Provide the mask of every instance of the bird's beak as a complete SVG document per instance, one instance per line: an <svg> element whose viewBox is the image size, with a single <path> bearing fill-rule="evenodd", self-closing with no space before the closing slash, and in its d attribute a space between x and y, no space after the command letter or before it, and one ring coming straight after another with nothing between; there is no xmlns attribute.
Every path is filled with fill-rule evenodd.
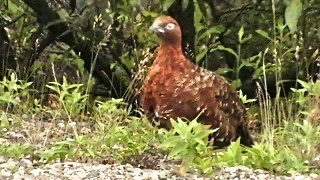
<svg viewBox="0 0 320 180"><path fill-rule="evenodd" d="M162 27L162 22L161 21L156 19L150 27L149 29L157 33L164 33L165 31L163 25Z"/></svg>

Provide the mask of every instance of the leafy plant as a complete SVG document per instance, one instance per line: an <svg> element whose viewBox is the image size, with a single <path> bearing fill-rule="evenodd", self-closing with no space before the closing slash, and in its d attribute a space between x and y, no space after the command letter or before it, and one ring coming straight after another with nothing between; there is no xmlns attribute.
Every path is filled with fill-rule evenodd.
<svg viewBox="0 0 320 180"><path fill-rule="evenodd" d="M239 96L242 102L245 104L251 103L257 101L257 99L247 99L247 96L243 94L243 93L240 89L239 91Z"/></svg>
<svg viewBox="0 0 320 180"><path fill-rule="evenodd" d="M57 160L57 159L62 162L67 159L81 159L85 160L96 157L96 153L94 149L98 146L97 142L93 139L86 135L80 135L82 136L78 136L74 139L69 139L62 141L57 142L51 147L46 150L39 152L41 158L46 162Z"/></svg>
<svg viewBox="0 0 320 180"><path fill-rule="evenodd" d="M273 146L269 144L255 144L252 148L242 147L239 140L235 141L237 142L232 142L225 152L220 152L220 154L216 156L215 162L217 166L223 167L224 166L230 166L243 165L257 169L265 169L272 172L285 173L292 173L309 171L311 167L307 164L305 164L304 160L301 158L286 146L285 146L280 149Z"/></svg>
<svg viewBox="0 0 320 180"><path fill-rule="evenodd" d="M67 160L80 159L84 161L95 159L106 159L111 157L115 162L120 162L133 155L139 154L150 148L150 145L157 142L157 136L154 129L146 121L136 117L130 116L128 111L117 106L124 105L121 99L112 99L105 102L98 101L98 105L93 114L94 114L96 125L95 131L89 135L81 135L77 130L77 123L70 124L73 130L74 138L70 138L57 142L50 147L43 151L39 152L41 158L46 162L57 160L62 161Z"/></svg>
<svg viewBox="0 0 320 180"><path fill-rule="evenodd" d="M112 99L103 102L103 101L96 100L96 105L94 109L94 112L98 115L99 119L103 119L106 118L106 121L110 120L104 116L119 116L116 118L120 118L129 114L130 110L126 108L127 106L127 104L122 100L124 99L118 99L110 98Z"/></svg>
<svg viewBox="0 0 320 180"><path fill-rule="evenodd" d="M87 102L88 94L85 94L81 93L81 89L82 84L69 84L66 79L67 78L63 77L63 83L61 84L58 82L49 82L50 85L47 85L48 88L52 90L58 94L58 99L66 113L71 116L77 115L84 110L85 107Z"/></svg>
<svg viewBox="0 0 320 180"><path fill-rule="evenodd" d="M315 108L319 108L320 98L320 82L319 80L314 82L308 82L300 80L298 80L299 84L303 87L299 89L293 88L290 89L294 92L294 93L296 100L297 103L302 106L305 111L301 112L304 114L309 114L311 110Z"/></svg>
<svg viewBox="0 0 320 180"><path fill-rule="evenodd" d="M192 120L189 124L181 119L179 117L176 121L172 119L170 120L173 128L171 131L163 131L164 135L164 140L162 146L170 150L170 154L168 155L175 157L179 157L182 161L179 171L180 174L185 174L191 166L193 166L196 162L200 162L199 158L203 156L211 148L208 148L208 135L216 131L209 129L209 127L197 122L197 120ZM207 165L206 168L202 168L205 172L209 171ZM205 163L204 161L204 166L210 163Z"/></svg>
<svg viewBox="0 0 320 180"><path fill-rule="evenodd" d="M320 144L320 126L315 126L311 124L308 120L301 120L303 121L299 121L292 123L290 123L286 121L284 124L284 130L282 135L284 143L285 142L287 142L290 149L295 151L298 156L303 157L306 161L311 161L317 156L320 149L319 142Z"/></svg>
<svg viewBox="0 0 320 180"><path fill-rule="evenodd" d="M319 148L318 143L320 140L319 131L318 127L314 128L305 120L304 124L294 123L292 127L287 123L284 128L280 127L275 130L273 136L273 141L262 141L262 143L257 143L251 148L241 146L239 138L224 150L213 150L208 144L207 138L208 134L212 133L215 130L209 130L208 127L201 124L194 120L188 124L180 119L176 120L178 121L171 120L173 129L169 131L162 130L159 132L163 134L162 147L169 149L169 155L182 160L182 161L179 171L183 175L190 167L194 167L207 174L213 172L212 170L216 167L243 165L256 169L265 169L272 172L285 173L307 172L313 169L313 166L309 163L315 156L316 152ZM262 137L267 139L270 135ZM278 143L271 143L276 140ZM302 154L301 149L305 149Z"/></svg>
<svg viewBox="0 0 320 180"><path fill-rule="evenodd" d="M15 73L11 73L10 78L4 77L2 81L0 81L0 104L6 105L8 110L8 107L11 105L17 105L23 98L27 97L28 94L30 90L29 87L32 83L33 82L25 82L21 80L18 80Z"/></svg>
<svg viewBox="0 0 320 180"><path fill-rule="evenodd" d="M0 144L0 154L3 156L14 158L19 158L23 157L27 155L31 155L33 152L33 147L29 144Z"/></svg>

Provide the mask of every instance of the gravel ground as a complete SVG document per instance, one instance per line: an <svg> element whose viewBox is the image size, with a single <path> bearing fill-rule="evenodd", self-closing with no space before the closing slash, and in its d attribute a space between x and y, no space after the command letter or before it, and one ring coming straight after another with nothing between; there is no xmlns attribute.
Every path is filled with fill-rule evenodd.
<svg viewBox="0 0 320 180"><path fill-rule="evenodd" d="M176 173L179 167L176 162L165 160L164 153L150 150L141 155L129 157L125 162L127 164L115 164L111 161L100 162L105 164L72 162L41 164L31 158L26 157L18 159L12 159L0 156L0 180L5 179L22 179L26 180L31 179L38 179L42 180L51 179L73 179L75 180L88 179L146 179L150 180L157 179L249 179L253 180L260 179L295 179L299 180L306 179L320 179L320 174L314 174L312 173L307 175L297 174L290 176L276 176L262 170L256 170L248 168L244 166L229 167L219 170L213 175L209 177L204 177L194 169L182 177ZM63 122L56 122L36 121L32 120L30 121L22 121L21 126L10 126L8 130L2 129L3 134L0 138L0 144L19 144L25 142L29 142L35 146L42 145L44 141L48 144L55 141L56 135L64 139L74 132L70 130L66 131ZM78 123L79 132L85 131L86 134L91 132L90 125Z"/></svg>
<svg viewBox="0 0 320 180"><path fill-rule="evenodd" d="M23 180L32 179L72 179L76 180L81 179L146 179L154 180L159 179L235 179L276 179L295 179L299 180L306 179L320 179L320 174L310 174L306 175L296 174L290 177L288 176L278 176L272 175L262 170L255 170L242 166L232 167L228 167L215 173L215 175L208 177L204 177L196 172L188 173L182 177L175 173L178 167L175 165L168 165L158 170L136 168L129 164L124 165L118 164L113 164L109 165L71 162L46 164L39 166L34 166L30 160L26 159L15 160L11 159L6 159L0 156L0 179L25 179Z"/></svg>

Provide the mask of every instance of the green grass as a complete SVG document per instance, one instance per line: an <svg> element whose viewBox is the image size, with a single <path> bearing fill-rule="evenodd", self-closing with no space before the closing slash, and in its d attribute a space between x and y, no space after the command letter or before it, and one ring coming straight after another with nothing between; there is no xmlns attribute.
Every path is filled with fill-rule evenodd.
<svg viewBox="0 0 320 180"><path fill-rule="evenodd" d="M1 136L5 136L6 132L19 130L26 133L25 138L13 140L16 142L0 145L0 152L2 156L18 158L29 155L40 162L46 163L60 161L77 161L84 162L93 161L104 162L107 158L111 162L123 162L129 157L141 154L147 150L154 148L165 150L172 159L182 160L179 171L182 175L190 168L196 168L205 174L211 174L217 169L227 166L243 165L253 168L264 169L273 173L288 174L299 172L304 173L315 171L318 164L314 164L313 159L319 155L320 133L320 127L308 121L306 112L310 106L300 107L307 103L314 102L320 95L318 91L313 89L312 83L305 82L303 89L295 90L290 98L278 100L271 100L260 93L259 106L250 108L262 122L261 133L254 134L257 140L256 145L252 148L242 147L238 141L232 143L228 148L220 150L214 150L208 143L207 135L213 132L208 127L198 123L194 120L189 123L179 120L172 120L173 129L169 131L159 130L151 126L149 122L143 117L139 118L130 115L130 109L122 99L110 99L106 101L95 101L90 113L84 113L83 108L87 105L88 95L82 93L80 85L68 84L65 79L63 84L55 83L50 83L49 88L55 90L60 104L59 109L51 109L40 104L39 100L28 100L32 97L25 98L19 103L5 100L6 93L0 94L0 101L2 100L5 110L0 121L1 127L6 129L0 131ZM20 90L16 91L12 88L3 88L0 82L0 89L9 93L14 97L21 98L30 92L27 86L20 86ZM33 108L29 109L27 116L31 118L21 118L21 111L29 101L33 102ZM24 122L34 121L39 130L24 129ZM44 132L38 141L33 140L33 134ZM247 98L240 93L241 98L245 103L255 101ZM8 121L8 118L20 120L17 122ZM300 93L308 91L310 96ZM14 106L15 110L10 110L9 106ZM21 81L13 81L20 84L25 84ZM298 106L300 110L293 112ZM47 125L40 127L45 121ZM4 78L3 82L9 81ZM13 82L10 86L15 87ZM47 115L46 120L42 119ZM83 128L87 129L86 133Z"/></svg>
<svg viewBox="0 0 320 180"><path fill-rule="evenodd" d="M17 158L24 157L28 155L32 155L33 153L33 147L29 144L1 144L0 147L0 154L3 156L13 158Z"/></svg>

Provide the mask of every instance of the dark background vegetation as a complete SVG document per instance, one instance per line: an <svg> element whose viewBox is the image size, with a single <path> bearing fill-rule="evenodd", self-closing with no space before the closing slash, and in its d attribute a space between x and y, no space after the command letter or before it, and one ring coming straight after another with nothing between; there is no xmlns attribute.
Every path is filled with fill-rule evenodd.
<svg viewBox="0 0 320 180"><path fill-rule="evenodd" d="M95 80L95 88L91 88L91 94L124 99L133 105L144 77L138 74L146 66L140 62L144 60L150 61L158 40L148 29L154 19L160 15L170 15L177 19L183 30L183 45L186 53L194 62L211 70L217 70L230 80L250 98L256 97L257 84L264 85L271 97L277 96L276 87L281 87L279 96L284 96L292 87L296 87L298 79L306 80L317 79L320 39L320 2L315 0L304 1L294 0L279 1L261 0L175 0L152 1L142 0L68 0L3 0L0 6L0 74L2 78L10 72L15 71L20 79L31 81L38 94L45 94L49 90L44 86L49 82L55 80L61 81L64 75L70 82L86 84L92 75ZM301 15L297 16L296 31L284 25L289 18L285 16L285 12L291 4L295 7L296 3L302 3ZM238 33L242 26L244 30L244 37L252 37L247 41L240 43L238 37ZM269 39L256 32L256 30L265 32ZM274 55L275 50L280 56L275 59ZM230 50L234 51L238 56L233 55ZM225 50L216 47L230 48Z"/></svg>

